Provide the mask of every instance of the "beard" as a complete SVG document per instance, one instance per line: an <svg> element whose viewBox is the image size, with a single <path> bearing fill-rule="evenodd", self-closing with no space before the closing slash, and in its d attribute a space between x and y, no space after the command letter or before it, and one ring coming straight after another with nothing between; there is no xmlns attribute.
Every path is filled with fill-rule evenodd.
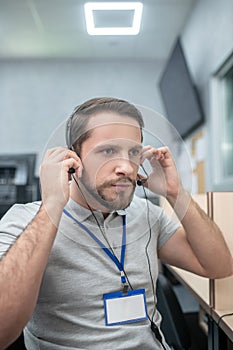
<svg viewBox="0 0 233 350"><path fill-rule="evenodd" d="M125 176L120 177L116 180L109 181L105 181L97 187L92 185L88 175L83 168L82 178L79 179L80 183L89 196L90 196L98 203L110 212L116 210L121 210L127 208L130 204L133 198L135 190L136 185L136 181L128 177L123 177ZM125 184L125 190L121 189L122 190L117 190L116 184L120 184L124 186Z"/></svg>

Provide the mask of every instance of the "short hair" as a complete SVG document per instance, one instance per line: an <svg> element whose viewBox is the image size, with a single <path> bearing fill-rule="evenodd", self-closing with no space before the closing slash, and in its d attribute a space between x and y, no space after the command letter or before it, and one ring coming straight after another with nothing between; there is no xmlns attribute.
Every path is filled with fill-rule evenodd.
<svg viewBox="0 0 233 350"><path fill-rule="evenodd" d="M87 126L89 121L92 116L100 112L105 111L115 112L119 114L119 115L132 117L134 119L138 122L141 132L141 140L142 138L142 128L144 127L144 123L142 115L140 111L132 104L127 101L120 99L109 97L99 97L91 99L76 107L67 122L66 133L66 140L68 148L75 150L79 155L81 151L81 147L83 142L90 137L92 130L88 130Z"/></svg>

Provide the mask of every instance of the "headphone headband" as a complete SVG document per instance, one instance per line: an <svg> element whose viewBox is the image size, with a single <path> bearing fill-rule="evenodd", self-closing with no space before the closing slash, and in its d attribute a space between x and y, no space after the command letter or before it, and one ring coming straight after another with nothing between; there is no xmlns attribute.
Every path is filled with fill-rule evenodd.
<svg viewBox="0 0 233 350"><path fill-rule="evenodd" d="M79 110L80 106L79 104L77 107L76 106L73 112L69 117L66 123L66 144L69 149L72 149L72 124L73 118L76 112Z"/></svg>

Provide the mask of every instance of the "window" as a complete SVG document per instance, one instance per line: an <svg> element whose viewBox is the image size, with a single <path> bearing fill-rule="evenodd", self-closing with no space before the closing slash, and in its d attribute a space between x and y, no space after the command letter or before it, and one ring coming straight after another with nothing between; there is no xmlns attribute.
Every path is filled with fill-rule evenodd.
<svg viewBox="0 0 233 350"><path fill-rule="evenodd" d="M223 125L222 145L223 161L223 177L229 177L233 176L233 67L228 71L225 75L223 79L223 95L224 109L223 118L224 116Z"/></svg>
<svg viewBox="0 0 233 350"><path fill-rule="evenodd" d="M212 135L212 167L211 171L213 171L213 190L233 191L233 54L217 72L214 76L212 81L211 98Z"/></svg>

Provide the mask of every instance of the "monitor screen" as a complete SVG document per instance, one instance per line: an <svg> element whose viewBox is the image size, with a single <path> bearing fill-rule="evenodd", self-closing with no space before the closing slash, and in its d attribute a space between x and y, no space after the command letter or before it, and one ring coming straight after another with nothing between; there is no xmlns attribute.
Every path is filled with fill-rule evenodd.
<svg viewBox="0 0 233 350"><path fill-rule="evenodd" d="M194 130L204 122L204 117L196 89L191 78L191 77L180 41L179 39L176 43L171 55L169 58L159 84L161 95L163 100L167 118L176 129L182 138L186 137Z"/></svg>

